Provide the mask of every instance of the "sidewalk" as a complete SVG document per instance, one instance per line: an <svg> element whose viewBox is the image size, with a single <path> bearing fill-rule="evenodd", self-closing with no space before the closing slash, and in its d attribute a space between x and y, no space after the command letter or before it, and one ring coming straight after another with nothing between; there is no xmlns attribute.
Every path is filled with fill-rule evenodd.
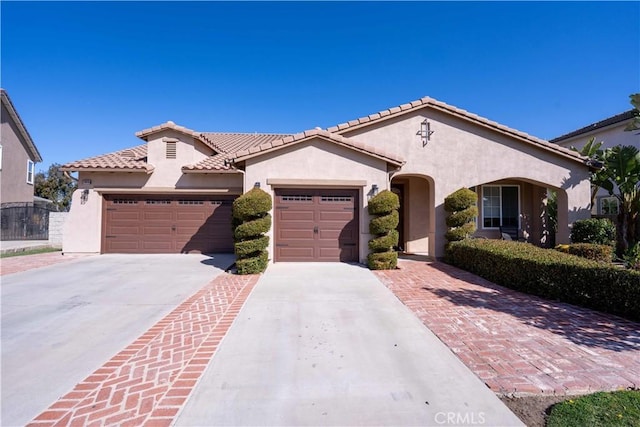
<svg viewBox="0 0 640 427"><path fill-rule="evenodd" d="M51 248L53 247L48 240L22 240L18 241L0 241L0 254L25 251L25 250L40 249Z"/></svg>

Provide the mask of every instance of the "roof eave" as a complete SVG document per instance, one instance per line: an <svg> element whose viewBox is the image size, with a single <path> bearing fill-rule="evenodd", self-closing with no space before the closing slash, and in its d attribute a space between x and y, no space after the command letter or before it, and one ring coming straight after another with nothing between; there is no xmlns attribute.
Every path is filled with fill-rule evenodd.
<svg viewBox="0 0 640 427"><path fill-rule="evenodd" d="M112 168L106 167L102 168L98 167L79 167L69 166L65 165L60 168L61 171L70 172L115 172L138 173L143 173L150 174L154 171L154 167L150 166L145 168Z"/></svg>
<svg viewBox="0 0 640 427"><path fill-rule="evenodd" d="M4 89L0 89L0 94L1 102L4 104L13 120L16 124L21 135L26 142L29 149L30 149L31 153L30 153L36 163L42 162L43 161L42 157L37 148L18 113L6 91Z"/></svg>

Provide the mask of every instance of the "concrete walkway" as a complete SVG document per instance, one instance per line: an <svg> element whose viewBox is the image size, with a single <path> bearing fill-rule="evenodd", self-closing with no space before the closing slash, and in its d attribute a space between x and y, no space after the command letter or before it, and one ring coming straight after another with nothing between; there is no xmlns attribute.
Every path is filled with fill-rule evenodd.
<svg viewBox="0 0 640 427"><path fill-rule="evenodd" d="M402 302L407 306L471 369L495 392L504 395L552 394L567 395L640 387L640 323L629 321L622 318L567 304L542 299L496 285L472 274L439 262L429 263L400 260L399 269L375 273Z"/></svg>
<svg viewBox="0 0 640 427"><path fill-rule="evenodd" d="M304 263L271 265L254 290L207 369L175 421L176 426L245 425L463 425L523 425L483 383L365 268L348 264Z"/></svg>

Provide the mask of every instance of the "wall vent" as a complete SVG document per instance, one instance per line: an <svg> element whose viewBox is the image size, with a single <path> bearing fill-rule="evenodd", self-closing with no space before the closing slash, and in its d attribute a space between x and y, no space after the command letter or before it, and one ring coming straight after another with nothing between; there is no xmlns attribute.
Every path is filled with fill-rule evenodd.
<svg viewBox="0 0 640 427"><path fill-rule="evenodd" d="M176 159L177 157L177 146L176 142L170 141L172 142L166 142L166 159Z"/></svg>

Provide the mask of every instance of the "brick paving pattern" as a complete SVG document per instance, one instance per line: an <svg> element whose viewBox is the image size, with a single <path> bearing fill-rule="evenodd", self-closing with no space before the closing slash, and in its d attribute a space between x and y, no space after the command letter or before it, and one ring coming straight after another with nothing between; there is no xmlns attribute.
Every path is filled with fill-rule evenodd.
<svg viewBox="0 0 640 427"><path fill-rule="evenodd" d="M195 386L217 349L220 343L258 280L259 276L242 276L222 274L184 302L135 341L119 353L34 419L28 426L151 426L156 427L169 426Z"/></svg>
<svg viewBox="0 0 640 427"><path fill-rule="evenodd" d="M379 279L409 308L478 376L496 393L506 395L552 394L567 395L640 387L640 323L562 303L549 301L501 287L472 274L439 262L429 263L401 260L397 270L376 272Z"/></svg>
<svg viewBox="0 0 640 427"><path fill-rule="evenodd" d="M49 252L47 253L28 255L21 255L0 259L0 276L21 272L33 269L71 261L77 259L95 255L91 254L68 254L64 255L60 252Z"/></svg>

